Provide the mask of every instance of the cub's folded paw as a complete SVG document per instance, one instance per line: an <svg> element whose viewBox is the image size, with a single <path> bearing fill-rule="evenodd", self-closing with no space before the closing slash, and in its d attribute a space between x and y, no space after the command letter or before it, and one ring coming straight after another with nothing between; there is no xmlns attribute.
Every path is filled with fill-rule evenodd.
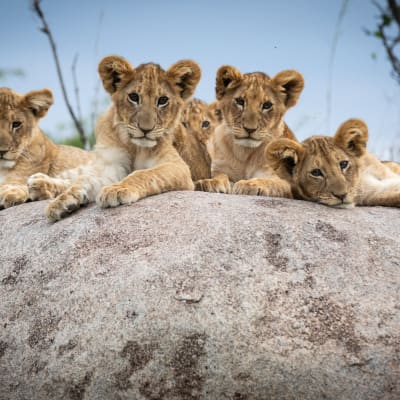
<svg viewBox="0 0 400 400"><path fill-rule="evenodd" d="M210 192L217 193L227 193L225 194L231 193L231 184L228 178L224 179L210 178L212 179L205 179L199 180L195 182L195 190L200 191Z"/></svg>
<svg viewBox="0 0 400 400"><path fill-rule="evenodd" d="M232 192L235 194L248 195L267 195L268 190L257 182L255 181L243 180L239 180L241 181L236 182L233 186Z"/></svg>
<svg viewBox="0 0 400 400"><path fill-rule="evenodd" d="M37 173L30 176L27 181L27 184L29 192L29 198L32 200L39 200L50 199L55 197L57 193L56 187L49 176L45 174L41 173Z"/></svg>
<svg viewBox="0 0 400 400"><path fill-rule="evenodd" d="M28 190L26 186L20 185L5 185L2 187L0 187L0 209L8 208L16 205L21 204L27 201L29 197L28 194Z"/></svg>
<svg viewBox="0 0 400 400"><path fill-rule="evenodd" d="M235 183L233 187L233 194L250 195L276 197L293 198L290 186L287 182L283 181L276 181L276 179L254 179L250 180L241 180Z"/></svg>
<svg viewBox="0 0 400 400"><path fill-rule="evenodd" d="M125 204L130 204L138 201L140 197L138 193L124 186L117 184L103 187L98 196L96 201L99 206L103 208L114 207Z"/></svg>
<svg viewBox="0 0 400 400"><path fill-rule="evenodd" d="M57 198L48 205L45 212L46 216L50 222L55 222L61 219L66 217L74 211L80 208L81 205L88 203L88 199L86 194L84 191L71 188L58 196Z"/></svg>

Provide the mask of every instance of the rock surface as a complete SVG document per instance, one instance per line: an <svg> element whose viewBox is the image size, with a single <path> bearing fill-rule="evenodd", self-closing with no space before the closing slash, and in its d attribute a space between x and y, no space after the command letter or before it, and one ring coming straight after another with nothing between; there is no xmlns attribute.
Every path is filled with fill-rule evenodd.
<svg viewBox="0 0 400 400"><path fill-rule="evenodd" d="M43 216L44 202L26 204L0 212L0 399L73 399L122 399L153 400L157 399L308 400L331 399L339 400L400 399L400 210L391 208L358 208L351 210L338 210L300 201L190 192L174 192L146 199L131 206L102 210L93 205L55 224L49 224Z"/></svg>

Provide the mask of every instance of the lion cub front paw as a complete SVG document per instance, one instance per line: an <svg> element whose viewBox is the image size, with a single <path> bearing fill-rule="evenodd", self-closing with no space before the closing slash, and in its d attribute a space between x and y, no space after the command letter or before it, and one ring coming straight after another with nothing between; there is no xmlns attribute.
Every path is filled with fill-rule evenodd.
<svg viewBox="0 0 400 400"><path fill-rule="evenodd" d="M261 196L276 197L293 198L291 191L290 184L286 182L281 180L271 179L253 179L249 180L241 180L235 183L232 190L234 194L249 195Z"/></svg>
<svg viewBox="0 0 400 400"><path fill-rule="evenodd" d="M125 204L130 204L138 201L140 197L138 193L124 186L118 184L114 184L109 186L103 187L98 196L96 201L99 206L103 208L114 207Z"/></svg>
<svg viewBox="0 0 400 400"><path fill-rule="evenodd" d="M31 200L41 200L50 199L54 198L58 194L57 187L53 182L51 177L45 174L41 173L37 173L30 176L27 181L28 188L29 192L29 196Z"/></svg>
<svg viewBox="0 0 400 400"><path fill-rule="evenodd" d="M50 222L55 222L67 216L76 210L80 208L80 206L88 203L88 198L85 191L72 188L61 194L53 201L47 207L45 212L46 216Z"/></svg>
<svg viewBox="0 0 400 400"><path fill-rule="evenodd" d="M205 179L199 180L195 182L195 190L200 191L210 192L217 193L227 193L225 194L231 193L231 184L228 177L224 178L217 178Z"/></svg>
<svg viewBox="0 0 400 400"><path fill-rule="evenodd" d="M27 187L22 185L5 185L2 187L0 187L0 209L7 208L26 202L29 198L28 191Z"/></svg>
<svg viewBox="0 0 400 400"><path fill-rule="evenodd" d="M268 195L268 190L264 187L260 185L257 181L244 180L240 180L233 185L232 191L234 194L249 195Z"/></svg>

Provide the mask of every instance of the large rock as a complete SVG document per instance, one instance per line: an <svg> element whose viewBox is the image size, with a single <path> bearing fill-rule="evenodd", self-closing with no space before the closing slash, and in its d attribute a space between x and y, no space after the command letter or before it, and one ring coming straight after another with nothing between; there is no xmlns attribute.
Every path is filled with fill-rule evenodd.
<svg viewBox="0 0 400 400"><path fill-rule="evenodd" d="M44 202L26 204L0 212L0 399L108 399L160 399L367 400L400 399L400 209L362 208L339 210L300 201L190 192L174 192L146 199L131 206L102 210L93 205L55 224L48 223L43 216Z"/></svg>

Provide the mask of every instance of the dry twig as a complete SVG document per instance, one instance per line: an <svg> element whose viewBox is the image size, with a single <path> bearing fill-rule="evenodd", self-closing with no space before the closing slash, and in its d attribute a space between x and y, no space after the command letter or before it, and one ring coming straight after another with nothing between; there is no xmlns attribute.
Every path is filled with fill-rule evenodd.
<svg viewBox="0 0 400 400"><path fill-rule="evenodd" d="M37 15L42 23L41 31L48 37L56 66L57 73L58 77L61 87L65 103L73 121L75 126L78 131L82 144L83 148L88 148L88 144L87 137L84 130L83 126L81 122L75 114L69 100L64 81L59 60L55 42L49 26L42 10L40 6L41 0L32 0L32 6L33 10Z"/></svg>

